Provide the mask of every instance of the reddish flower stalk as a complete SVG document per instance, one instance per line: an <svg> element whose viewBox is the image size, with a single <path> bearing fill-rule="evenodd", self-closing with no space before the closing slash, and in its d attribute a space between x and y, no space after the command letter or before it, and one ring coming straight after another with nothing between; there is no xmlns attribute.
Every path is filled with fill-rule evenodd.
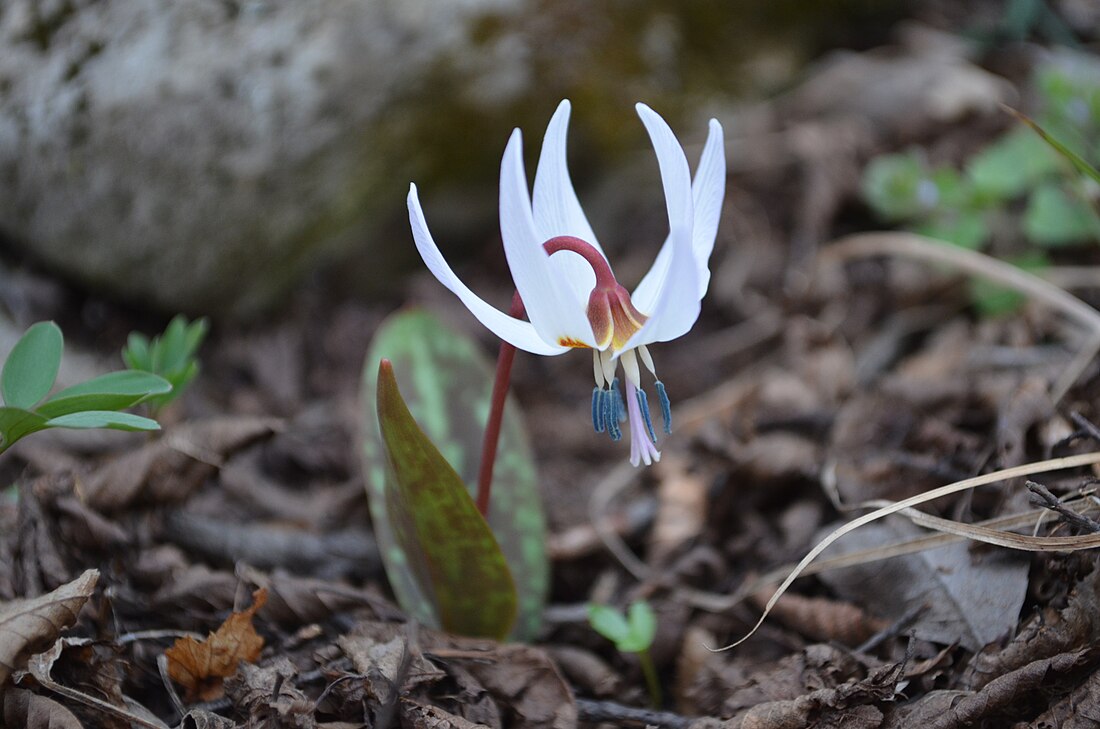
<svg viewBox="0 0 1100 729"><path fill-rule="evenodd" d="M502 339L491 397L491 405L483 439L476 504L480 513L487 519L490 503L492 479L502 422L503 413L510 382L510 373L516 350L514 346ZM524 317L526 312L518 291L514 293L509 315L518 319Z"/></svg>

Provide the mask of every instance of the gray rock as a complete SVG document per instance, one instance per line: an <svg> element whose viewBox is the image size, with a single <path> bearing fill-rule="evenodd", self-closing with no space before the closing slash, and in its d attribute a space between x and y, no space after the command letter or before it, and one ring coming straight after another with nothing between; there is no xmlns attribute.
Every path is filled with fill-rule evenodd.
<svg viewBox="0 0 1100 729"><path fill-rule="evenodd" d="M431 2L339 0L13 0L0 7L0 230L47 265L87 285L170 310L250 313L271 303L306 266L361 239L381 210L399 207L408 181L387 179L376 150L383 145L378 128L388 108L424 68L462 43L467 20L508 6L508 0Z"/></svg>
<svg viewBox="0 0 1100 729"><path fill-rule="evenodd" d="M29 252L33 258L89 288L170 311L250 316L277 302L307 268L355 249L364 265L341 267L358 289L396 280L393 268L414 259L402 208L409 181L421 183L433 230L445 231L449 246L494 235L496 170L511 126L525 128L529 158L554 107L562 97L573 97L578 112L570 144L577 163L574 178L582 187L588 169L604 174L612 156L647 148L641 125L632 120L632 103L644 99L682 129L698 128L734 86L761 83L750 57L762 44L768 57L790 57L795 68L806 18L800 9L785 28L733 4L632 4L546 3L535 0L0 0L0 237ZM840 0L823 0L820 12L831 28ZM752 6L771 7L778 0L750 0ZM781 0L788 10L805 5L799 0Z"/></svg>

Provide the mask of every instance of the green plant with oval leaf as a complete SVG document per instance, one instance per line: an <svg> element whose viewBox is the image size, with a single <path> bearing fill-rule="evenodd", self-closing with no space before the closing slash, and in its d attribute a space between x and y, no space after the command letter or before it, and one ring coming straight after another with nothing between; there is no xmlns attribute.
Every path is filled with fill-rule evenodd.
<svg viewBox="0 0 1100 729"><path fill-rule="evenodd" d="M158 430L159 426L155 420L120 411L133 406L152 396L169 393L172 386L168 381L151 373L128 371L110 373L64 389L50 395L59 370L63 349L63 334L54 322L39 322L28 329L12 349L0 374L0 391L5 404L0 409L0 453L7 449L21 438L38 431L53 428L87 429L100 428L130 431Z"/></svg>
<svg viewBox="0 0 1100 729"><path fill-rule="evenodd" d="M510 399L505 407L488 519L494 543L475 536L485 521L474 507L474 485L480 463L481 439L489 412L494 371L474 343L453 331L428 312L415 310L396 313L379 328L369 351L364 369L362 415L364 470L372 519L386 571L397 599L406 612L426 624L451 629L477 617L440 614L442 605L459 605L458 610L475 613L507 602L505 582L494 579L489 590L472 587L502 555L515 586L516 620L508 636L524 641L537 634L548 585L548 562L545 550L546 530L538 494L536 469L518 408ZM381 411L379 368L382 359L389 359L402 397L418 427L415 433L405 426L403 441L386 440L384 431L398 428ZM411 469L408 455L396 460L394 446L402 443L436 465L430 467L417 460L417 478L400 472ZM459 578L458 582L445 581L425 567L425 562ZM441 488L447 497L430 495Z"/></svg>
<svg viewBox="0 0 1100 729"><path fill-rule="evenodd" d="M589 622L592 628L602 636L612 641L620 652L636 654L643 671L652 703L655 707L660 706L662 699L660 685L649 650L656 635L657 623L656 616L650 605L643 601L635 601L629 606L626 616L614 607L592 603L588 605Z"/></svg>

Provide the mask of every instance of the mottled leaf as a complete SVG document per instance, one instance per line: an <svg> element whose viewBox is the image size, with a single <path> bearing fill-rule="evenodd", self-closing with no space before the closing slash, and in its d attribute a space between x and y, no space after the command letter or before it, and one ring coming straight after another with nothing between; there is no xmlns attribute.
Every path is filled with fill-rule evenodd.
<svg viewBox="0 0 1100 729"><path fill-rule="evenodd" d="M452 331L429 312L413 310L396 314L379 328L366 361L363 386L364 470L373 522L382 558L393 589L404 609L428 625L438 625L426 595L421 592L410 573L407 558L394 536L385 513L385 463L373 404L378 363L384 356L392 361L405 400L416 421L462 479L474 497L483 431L488 415L494 370L476 344ZM545 550L546 533L533 458L519 409L510 397L505 408L488 521L505 555L515 581L520 610L512 637L521 640L530 639L537 633L548 586L549 569Z"/></svg>
<svg viewBox="0 0 1100 729"><path fill-rule="evenodd" d="M377 383L377 403L378 421L389 465L385 494L387 516L396 544L401 546L418 587L431 600L440 624L445 630L459 634L503 639L511 629L516 617L516 592L506 560L486 520L482 517L461 478L417 425L401 396L390 362L384 359L380 362Z"/></svg>
<svg viewBox="0 0 1100 729"><path fill-rule="evenodd" d="M52 322L39 322L28 329L16 344L7 358L0 376L0 389L7 407L30 408L47 395L57 376L63 348L63 338L60 329Z"/></svg>

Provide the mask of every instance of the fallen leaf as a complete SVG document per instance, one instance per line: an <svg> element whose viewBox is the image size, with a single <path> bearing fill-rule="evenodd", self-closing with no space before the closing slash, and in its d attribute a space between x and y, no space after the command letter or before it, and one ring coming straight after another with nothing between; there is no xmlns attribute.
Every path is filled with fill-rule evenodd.
<svg viewBox="0 0 1100 729"><path fill-rule="evenodd" d="M167 725L158 719L145 707L123 696L118 685L111 685L111 676L100 676L103 686L96 686L94 682L77 681L84 687L93 689L95 695L60 683L52 677L52 671L66 649L84 650L91 647L93 640L86 638L63 638L56 641L48 650L31 656L27 662L27 673L42 687L69 700L83 704L102 716L99 727L124 727L139 726L151 729L168 729ZM87 661L92 672L96 670L95 661ZM87 655L76 660L87 660ZM17 675L17 680L23 680L21 675Z"/></svg>
<svg viewBox="0 0 1100 729"><path fill-rule="evenodd" d="M263 638L257 634L252 624L253 616L267 601L267 591L262 588L253 593L253 605L244 611L232 613L220 627L203 641L199 641L189 636L179 639L165 653L168 663L168 673L173 680L187 690L189 697L204 701L212 700L222 695L222 680L236 673L238 665L241 661L253 663L257 660L264 645Z"/></svg>
<svg viewBox="0 0 1100 729"><path fill-rule="evenodd" d="M61 631L74 624L81 609L92 594L99 576L99 571L91 569L84 572L79 578L59 587L51 592L32 599L12 601L0 607L0 687L5 683L13 671L20 667L28 655L42 649L57 639Z"/></svg>
<svg viewBox="0 0 1100 729"><path fill-rule="evenodd" d="M1064 608L1058 610L1050 606L1035 614L1003 649L982 651L971 661L962 682L964 688L979 689L999 676L1018 669L1035 660L1054 656L1093 645L1100 639L1100 570L1095 569L1074 587Z"/></svg>
<svg viewBox="0 0 1100 729"><path fill-rule="evenodd" d="M196 709L189 712L184 716L180 725L181 729L235 729L237 725L233 720L227 718L202 709Z"/></svg>
<svg viewBox="0 0 1100 729"><path fill-rule="evenodd" d="M401 724L421 729L491 729L486 725L472 722L450 713L436 706L413 700L402 702L401 709L404 720Z"/></svg>
<svg viewBox="0 0 1100 729"><path fill-rule="evenodd" d="M878 667L863 680L852 680L833 688L819 689L793 699L769 702L755 706L743 714L739 724L736 716L728 725L742 729L781 729L811 726L823 728L844 727L848 729L877 729L883 721L883 711L870 704L893 700L904 666L899 663Z"/></svg>
<svg viewBox="0 0 1100 729"><path fill-rule="evenodd" d="M1020 555L986 548L971 550L969 543L959 543L879 562L823 573L819 577L844 599L866 607L869 611L891 620L899 620L919 605L928 605L912 624L918 638L942 644L959 643L971 651L977 651L987 644L1005 637L1015 629L1027 590L1029 561ZM904 520L896 519L887 523L866 526L846 536L833 554L896 543L924 533Z"/></svg>
<svg viewBox="0 0 1100 729"><path fill-rule="evenodd" d="M135 501L151 503L176 503L184 500L210 477L232 454L280 429L281 421L275 419L244 416L222 416L177 425L169 433L137 450L128 452L108 462L89 477L84 486L83 499L94 509L102 513L122 512Z"/></svg>
<svg viewBox="0 0 1100 729"><path fill-rule="evenodd" d="M41 696L29 691L8 686L2 694L2 712L0 712L0 724L7 727L22 727L26 729L83 729L82 724L67 708L49 698Z"/></svg>
<svg viewBox="0 0 1100 729"><path fill-rule="evenodd" d="M314 718L314 703L293 684L298 671L287 657L281 655L272 665L261 667L244 663L237 672L225 682L226 695L247 715L254 717L268 717L271 726L298 729L313 729L316 725Z"/></svg>
<svg viewBox="0 0 1100 729"><path fill-rule="evenodd" d="M1061 727L1061 729L1083 729L1100 726L1100 672L1094 672L1085 681L1062 700L1052 706L1031 724L1036 727Z"/></svg>
<svg viewBox="0 0 1100 729"><path fill-rule="evenodd" d="M1100 657L1100 650L1091 647L1082 650L1037 660L991 681L978 691L958 699L952 705L923 725L928 729L952 729L980 725L992 725L990 721L997 723L1017 718L1012 710L1013 705L1031 693L1048 693L1056 686L1065 682L1070 676L1095 667Z"/></svg>

